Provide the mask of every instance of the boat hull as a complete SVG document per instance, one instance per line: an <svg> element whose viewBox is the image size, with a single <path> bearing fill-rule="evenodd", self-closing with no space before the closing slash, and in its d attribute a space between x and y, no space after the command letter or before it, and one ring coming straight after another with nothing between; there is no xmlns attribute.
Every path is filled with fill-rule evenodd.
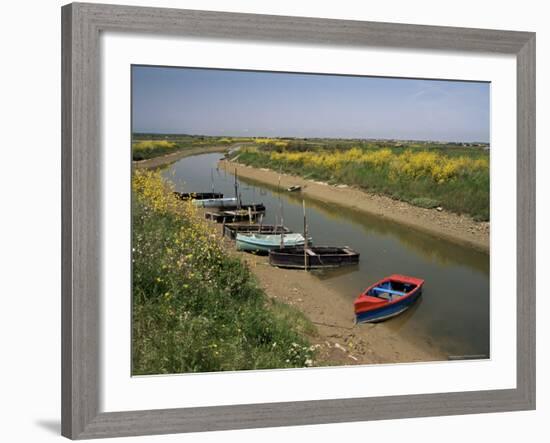
<svg viewBox="0 0 550 443"><path fill-rule="evenodd" d="M259 213L266 212L266 208L264 204L262 203L258 203L260 204L244 204L239 207L238 205L231 205L225 206L221 209L224 211L231 211L244 210L248 211L249 208L252 212L257 212Z"/></svg>
<svg viewBox="0 0 550 443"><path fill-rule="evenodd" d="M233 240L236 238L237 233L254 233L271 234L290 233L290 230L286 227L270 225L248 224L226 224L224 227L224 236L225 236Z"/></svg>
<svg viewBox="0 0 550 443"><path fill-rule="evenodd" d="M269 261L271 265L284 268L306 269L312 269L335 268L347 265L354 265L358 263L360 254L346 247L341 248L317 246L306 249L306 253L304 256L304 248L289 248L277 249L270 251Z"/></svg>
<svg viewBox="0 0 550 443"><path fill-rule="evenodd" d="M421 287L416 293L402 301L397 303L386 305L371 311L356 313L356 323L371 323L383 321L399 315L411 307L418 299L422 293Z"/></svg>
<svg viewBox="0 0 550 443"><path fill-rule="evenodd" d="M198 207L209 208L207 207L212 207L229 208L227 207L236 208L237 206L237 199L233 197L227 198L203 199L194 199L193 204Z"/></svg>
<svg viewBox="0 0 550 443"><path fill-rule="evenodd" d="M280 235L274 234L261 234L257 235L253 234L250 235L237 233L236 238L236 247L238 251L261 252L267 252L281 247ZM303 236L299 234L288 234L283 237L284 245L288 245L288 247L303 246L305 242L305 240Z"/></svg>
<svg viewBox="0 0 550 443"><path fill-rule="evenodd" d="M188 193L174 192L174 195L178 198L182 200L186 200L195 199L199 200L206 199L216 199L223 198L224 194L222 193L205 192L199 193Z"/></svg>
<svg viewBox="0 0 550 443"><path fill-rule="evenodd" d="M391 276L381 280L371 286L358 296L354 303L356 323L365 323L382 321L396 316L402 313L412 306L422 294L424 280L418 278L395 274Z"/></svg>
<svg viewBox="0 0 550 443"><path fill-rule="evenodd" d="M236 249L240 251L259 252L269 252L269 251L278 246L272 245L271 246L265 245L253 244L251 243L239 240L236 240Z"/></svg>
<svg viewBox="0 0 550 443"><path fill-rule="evenodd" d="M250 213L246 210L224 210L226 211L212 212L206 212L204 217L208 220L214 221L218 223L232 223L248 221L253 221L257 220L260 216L265 214L265 210L261 211L250 211Z"/></svg>

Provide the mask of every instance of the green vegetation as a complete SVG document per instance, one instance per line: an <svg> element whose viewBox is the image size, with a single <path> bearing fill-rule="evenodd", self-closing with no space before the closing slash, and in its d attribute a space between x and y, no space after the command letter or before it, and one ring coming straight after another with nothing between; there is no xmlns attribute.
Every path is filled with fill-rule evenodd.
<svg viewBox="0 0 550 443"><path fill-rule="evenodd" d="M419 197L411 200L410 203L416 206L417 206L424 208L431 209L438 207L439 207L439 202L435 200L428 198L423 197Z"/></svg>
<svg viewBox="0 0 550 443"><path fill-rule="evenodd" d="M150 158L167 154L176 150L181 149L181 147L173 142L163 141L158 141L149 140L145 141L140 141L132 143L132 156L133 160L142 160Z"/></svg>
<svg viewBox="0 0 550 443"><path fill-rule="evenodd" d="M245 141L250 139L219 137L181 135L140 134L134 134L132 144L132 159L135 161L144 160L168 154L179 150L199 147L220 146L226 146L241 141Z"/></svg>
<svg viewBox="0 0 550 443"><path fill-rule="evenodd" d="M360 142L327 140L321 141L278 139L258 139L254 146L250 146L235 155L239 162L256 167L264 167L331 183L345 184L359 187L369 191L386 195L419 206L429 208L440 206L453 212L468 214L478 220L489 220L489 153L485 148L473 146L443 145L433 143L377 142Z"/></svg>
<svg viewBox="0 0 550 443"><path fill-rule="evenodd" d="M133 225L132 238L133 286L132 353L133 375L275 368L303 367L313 364L314 350L305 336L315 334L315 328L300 312L289 306L269 300L259 287L248 267L237 258L226 255L219 237L198 215L192 204L179 201L172 196L172 190L157 172L138 170L133 177Z"/></svg>

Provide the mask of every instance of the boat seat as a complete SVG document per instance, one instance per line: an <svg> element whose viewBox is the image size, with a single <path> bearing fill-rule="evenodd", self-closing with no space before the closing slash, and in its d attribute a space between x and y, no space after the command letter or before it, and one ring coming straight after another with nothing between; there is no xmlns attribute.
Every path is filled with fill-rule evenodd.
<svg viewBox="0 0 550 443"><path fill-rule="evenodd" d="M397 295L402 296L406 295L406 293L401 291L397 291L386 288L379 287L375 287L371 289L371 290L375 292L383 292L389 294Z"/></svg>
<svg viewBox="0 0 550 443"><path fill-rule="evenodd" d="M392 299L392 298L391 294L384 292L383 293L379 293L375 296L378 298L385 300L391 301Z"/></svg>

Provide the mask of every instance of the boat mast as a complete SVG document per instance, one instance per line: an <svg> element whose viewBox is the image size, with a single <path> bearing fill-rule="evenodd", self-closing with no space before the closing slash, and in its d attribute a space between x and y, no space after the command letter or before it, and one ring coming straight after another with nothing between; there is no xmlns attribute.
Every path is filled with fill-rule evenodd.
<svg viewBox="0 0 550 443"><path fill-rule="evenodd" d="M305 200L302 200L303 204L303 220L304 240L304 269L307 273L308 268L307 265L307 249L308 245L307 228L306 215L306 211Z"/></svg>
<svg viewBox="0 0 550 443"><path fill-rule="evenodd" d="M253 201L253 211L256 216L257 216L256 201L256 187L254 186L252 187ZM250 222L252 225L252 220Z"/></svg>
<svg viewBox="0 0 550 443"><path fill-rule="evenodd" d="M280 247L284 249L284 227L283 206L281 196L281 185L280 187L281 179L281 173L279 173L278 184L278 194L279 200L280 214L281 230ZM276 231L276 227L275 225L275 229Z"/></svg>
<svg viewBox="0 0 550 443"><path fill-rule="evenodd" d="M214 185L214 181L213 168L211 168L211 187L213 196L212 196L214 199L215 195L214 197L215 190Z"/></svg>
<svg viewBox="0 0 550 443"><path fill-rule="evenodd" d="M235 168L234 175L234 181L235 197L237 201L237 205L239 210L241 209L241 203L240 196L238 192L237 170L237 169L238 168Z"/></svg>

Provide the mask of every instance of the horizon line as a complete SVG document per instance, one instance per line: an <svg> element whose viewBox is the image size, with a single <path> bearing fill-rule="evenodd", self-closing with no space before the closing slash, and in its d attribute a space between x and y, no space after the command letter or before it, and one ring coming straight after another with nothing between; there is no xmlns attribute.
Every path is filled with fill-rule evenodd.
<svg viewBox="0 0 550 443"><path fill-rule="evenodd" d="M399 138L375 137L341 137L329 136L325 137L313 136L294 136L250 135L225 135L194 134L185 132L167 132L145 131L132 131L132 137L136 134L167 135L183 135L195 137L199 137L240 138L263 138L286 139L308 139L321 140L325 139L336 140L341 140L390 141L413 142L451 143L467 143L474 144L476 143L490 145L490 141L472 140L473 141L457 140L415 139Z"/></svg>

